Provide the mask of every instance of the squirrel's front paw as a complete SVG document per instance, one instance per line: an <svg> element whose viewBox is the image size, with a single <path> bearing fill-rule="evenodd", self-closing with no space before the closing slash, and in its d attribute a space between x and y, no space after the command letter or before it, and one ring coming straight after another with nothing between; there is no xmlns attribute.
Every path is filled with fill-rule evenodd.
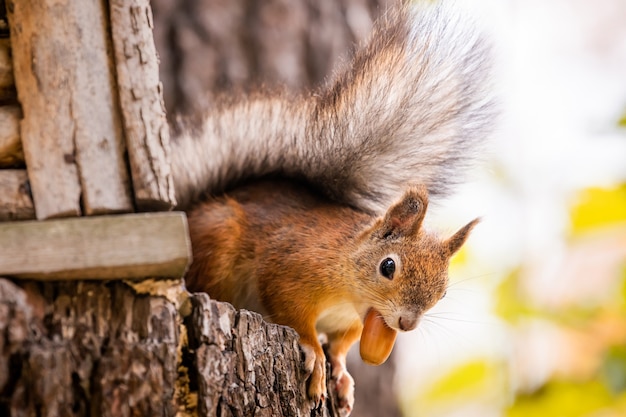
<svg viewBox="0 0 626 417"><path fill-rule="evenodd" d="M304 354L304 369L309 374L308 389L308 397L313 400L317 407L322 402L326 399L327 393L325 379L326 381L326 363L323 351L319 354L313 346L306 344L300 344L301 348Z"/></svg>
<svg viewBox="0 0 626 417"><path fill-rule="evenodd" d="M347 371L344 365L339 361L332 361L332 377L335 382L340 411L343 416L348 416L352 411L354 404L354 381L350 374Z"/></svg>

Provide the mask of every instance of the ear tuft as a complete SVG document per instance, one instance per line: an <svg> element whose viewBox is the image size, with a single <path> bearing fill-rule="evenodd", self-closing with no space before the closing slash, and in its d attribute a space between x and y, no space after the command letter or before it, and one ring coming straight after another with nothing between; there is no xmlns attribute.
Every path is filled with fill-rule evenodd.
<svg viewBox="0 0 626 417"><path fill-rule="evenodd" d="M383 238L414 235L418 231L424 218L428 203L428 194L425 186L413 186L406 191L402 199L389 208L383 220L382 225L378 232L379 237Z"/></svg>
<svg viewBox="0 0 626 417"><path fill-rule="evenodd" d="M480 222L480 218L476 218L463 227L459 230L451 237L444 242L444 246L447 247L450 257L454 254L460 249L467 239L472 229Z"/></svg>

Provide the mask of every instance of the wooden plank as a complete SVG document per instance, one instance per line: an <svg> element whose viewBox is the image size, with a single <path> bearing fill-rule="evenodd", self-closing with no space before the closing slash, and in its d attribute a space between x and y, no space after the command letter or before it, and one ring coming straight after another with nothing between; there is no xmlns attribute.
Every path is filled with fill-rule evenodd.
<svg viewBox="0 0 626 417"><path fill-rule="evenodd" d="M191 259L186 216L181 212L170 212L88 217L42 221L15 222L0 224L0 275L50 280L83 279L125 279L154 277L182 277Z"/></svg>
<svg viewBox="0 0 626 417"><path fill-rule="evenodd" d="M24 165L24 157L21 143L19 125L22 115L20 107L16 105L9 106L0 106L0 168Z"/></svg>
<svg viewBox="0 0 626 417"><path fill-rule="evenodd" d="M21 124L22 141L38 219L81 215L83 209L86 214L125 212L133 211L128 174L125 165L122 124L117 102L106 6L104 1L66 0L19 1L9 0L7 4L10 25L15 83L24 114Z"/></svg>
<svg viewBox="0 0 626 417"><path fill-rule="evenodd" d="M158 61L152 32L153 20L149 0L110 0L111 26L121 107L123 111L126 139L136 204L138 210L168 210L174 207L176 203L170 165L170 134L166 118L158 67Z"/></svg>
<svg viewBox="0 0 626 417"><path fill-rule="evenodd" d="M0 221L23 220L30 220L35 218L35 212L31 196L26 170L0 170Z"/></svg>

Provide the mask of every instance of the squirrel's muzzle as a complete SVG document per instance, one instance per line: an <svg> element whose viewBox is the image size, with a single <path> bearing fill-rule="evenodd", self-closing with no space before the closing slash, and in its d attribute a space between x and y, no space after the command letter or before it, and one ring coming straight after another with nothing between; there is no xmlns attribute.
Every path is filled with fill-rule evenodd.
<svg viewBox="0 0 626 417"><path fill-rule="evenodd" d="M408 331L412 330L416 328L419 321L419 317L417 315L409 314L404 314L399 317L398 322L398 328L403 331Z"/></svg>

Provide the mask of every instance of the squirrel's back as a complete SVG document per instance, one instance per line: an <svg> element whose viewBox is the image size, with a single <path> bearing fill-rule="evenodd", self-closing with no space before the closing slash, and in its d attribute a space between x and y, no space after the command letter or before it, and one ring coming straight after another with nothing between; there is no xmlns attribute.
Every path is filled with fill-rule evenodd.
<svg viewBox="0 0 626 417"><path fill-rule="evenodd" d="M353 245L362 229L373 223L372 217L365 213L329 200L318 192L291 181L272 179L251 182L220 196L208 198L188 212L191 239L194 252L194 261L186 275L186 285L190 290L207 292L214 298L229 302L238 308L244 308L267 314L266 307L259 302L260 279L276 278L295 292L304 292L304 281L314 282L316 287L331 288L337 277L320 267L332 262L333 257L341 257L338 248L347 249ZM277 289L275 285L269 285L273 291Z"/></svg>
<svg viewBox="0 0 626 417"><path fill-rule="evenodd" d="M234 187L249 179L277 175L304 181L320 190L333 200L378 215L402 195L408 184L425 184L431 196L446 195L452 185L462 180L462 173L479 151L481 141L488 132L493 118L492 101L488 93L490 68L487 45L484 38L458 10L446 3L420 3L390 11L377 22L369 40L356 51L354 58L341 68L325 87L310 95L256 94L230 103L217 103L195 128L186 130L174 140L172 165L177 197L182 208L208 194L215 194Z"/></svg>

